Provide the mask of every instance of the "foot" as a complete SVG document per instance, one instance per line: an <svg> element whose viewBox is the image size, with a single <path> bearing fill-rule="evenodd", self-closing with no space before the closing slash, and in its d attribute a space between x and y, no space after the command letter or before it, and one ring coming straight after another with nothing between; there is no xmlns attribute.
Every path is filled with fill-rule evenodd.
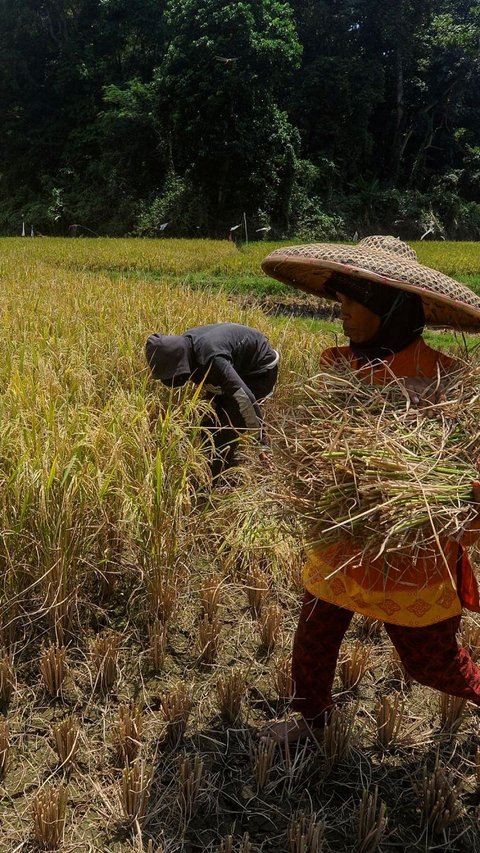
<svg viewBox="0 0 480 853"><path fill-rule="evenodd" d="M269 721L260 731L260 738L272 740L276 743L281 744L294 744L309 739L316 740L323 735L323 728L314 728L302 717L298 717L293 719L273 720Z"/></svg>

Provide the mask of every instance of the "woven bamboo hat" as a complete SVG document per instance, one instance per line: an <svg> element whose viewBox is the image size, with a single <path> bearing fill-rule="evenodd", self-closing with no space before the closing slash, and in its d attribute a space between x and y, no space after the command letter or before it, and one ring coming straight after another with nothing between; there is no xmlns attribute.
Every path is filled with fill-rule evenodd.
<svg viewBox="0 0 480 853"><path fill-rule="evenodd" d="M399 239L391 236L369 236L353 246L342 244L317 244L280 248L268 255L262 263L264 272L281 282L328 299L335 298L325 288L337 272L359 279L365 279L417 294L422 298L426 322L431 325L473 332L480 332L480 299L468 288L451 278L418 262L416 252Z"/></svg>

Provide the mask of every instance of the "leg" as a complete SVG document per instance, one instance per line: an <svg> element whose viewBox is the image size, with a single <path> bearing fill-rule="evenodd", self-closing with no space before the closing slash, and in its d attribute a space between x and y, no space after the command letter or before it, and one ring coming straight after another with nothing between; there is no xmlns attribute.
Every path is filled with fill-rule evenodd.
<svg viewBox="0 0 480 853"><path fill-rule="evenodd" d="M294 686L294 696L292 707L301 713L304 718L317 727L323 725L325 713L334 706L331 692L341 643L353 617L353 612L321 600L306 592L302 609L293 644L292 675Z"/></svg>
<svg viewBox="0 0 480 853"><path fill-rule="evenodd" d="M341 642L353 616L352 612L320 600L306 592L293 646L292 675L294 690L292 708L302 714L299 718L291 720L272 720L263 728L262 735L281 743L288 742L292 743L313 735L324 727L326 714L331 710L334 704L331 692Z"/></svg>
<svg viewBox="0 0 480 853"><path fill-rule="evenodd" d="M219 423L211 429L216 451L215 459L212 464L212 472L214 476L236 465L236 451L239 439L245 430L245 421L237 401L234 397L219 394L211 397L212 403ZM278 375L278 365L255 376L247 378L246 382L257 402L271 395L273 391Z"/></svg>
<svg viewBox="0 0 480 853"><path fill-rule="evenodd" d="M402 627L385 623L385 628L398 652L405 667L410 675L420 683L448 694L464 698L480 706L480 668L475 664L466 650L458 646L456 635L460 624L460 615L429 626L417 628Z"/></svg>

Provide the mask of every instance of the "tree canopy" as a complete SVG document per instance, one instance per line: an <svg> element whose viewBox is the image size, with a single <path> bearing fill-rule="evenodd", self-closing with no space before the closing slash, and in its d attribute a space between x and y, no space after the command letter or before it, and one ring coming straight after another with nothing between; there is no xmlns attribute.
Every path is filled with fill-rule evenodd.
<svg viewBox="0 0 480 853"><path fill-rule="evenodd" d="M74 223L100 234L158 234L167 221L169 234L223 236L245 213L254 227L270 227L273 235L318 239L341 238L377 230L419 237L423 229L439 236L480 237L480 2L455 0L159 0L0 0L0 113L2 117L0 184L0 231L17 234L22 217L40 232L66 234Z"/></svg>

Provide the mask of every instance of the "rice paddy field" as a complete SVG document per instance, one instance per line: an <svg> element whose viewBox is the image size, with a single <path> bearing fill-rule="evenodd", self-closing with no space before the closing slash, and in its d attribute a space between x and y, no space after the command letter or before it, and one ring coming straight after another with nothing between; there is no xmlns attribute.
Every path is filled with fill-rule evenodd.
<svg viewBox="0 0 480 853"><path fill-rule="evenodd" d="M261 328L282 355L277 392L266 408L266 421L273 424L285 408L292 380L298 383L316 373L320 351L342 337L335 315L261 275L260 260L275 246L265 243L238 249L229 241L38 239L0 239L0 460L1 599L0 612L0 851L60 850L82 853L144 851L151 853L227 853L349 851L480 851L480 717L478 709L410 682L379 623L356 615L342 649L335 690L340 712L322 741L308 741L289 750L257 738L266 720L288 711L290 650L301 599L302 542L291 525L284 527L272 513L261 465L250 450L246 466L213 491L198 434L205 403L193 387L171 392L150 380L144 361L143 343L150 332L178 333L191 326L229 320ZM477 243L413 243L421 261L457 278L480 293L480 248ZM462 620L462 641L480 659L480 617L467 613ZM436 331L428 338L444 350L474 350L478 340Z"/></svg>

